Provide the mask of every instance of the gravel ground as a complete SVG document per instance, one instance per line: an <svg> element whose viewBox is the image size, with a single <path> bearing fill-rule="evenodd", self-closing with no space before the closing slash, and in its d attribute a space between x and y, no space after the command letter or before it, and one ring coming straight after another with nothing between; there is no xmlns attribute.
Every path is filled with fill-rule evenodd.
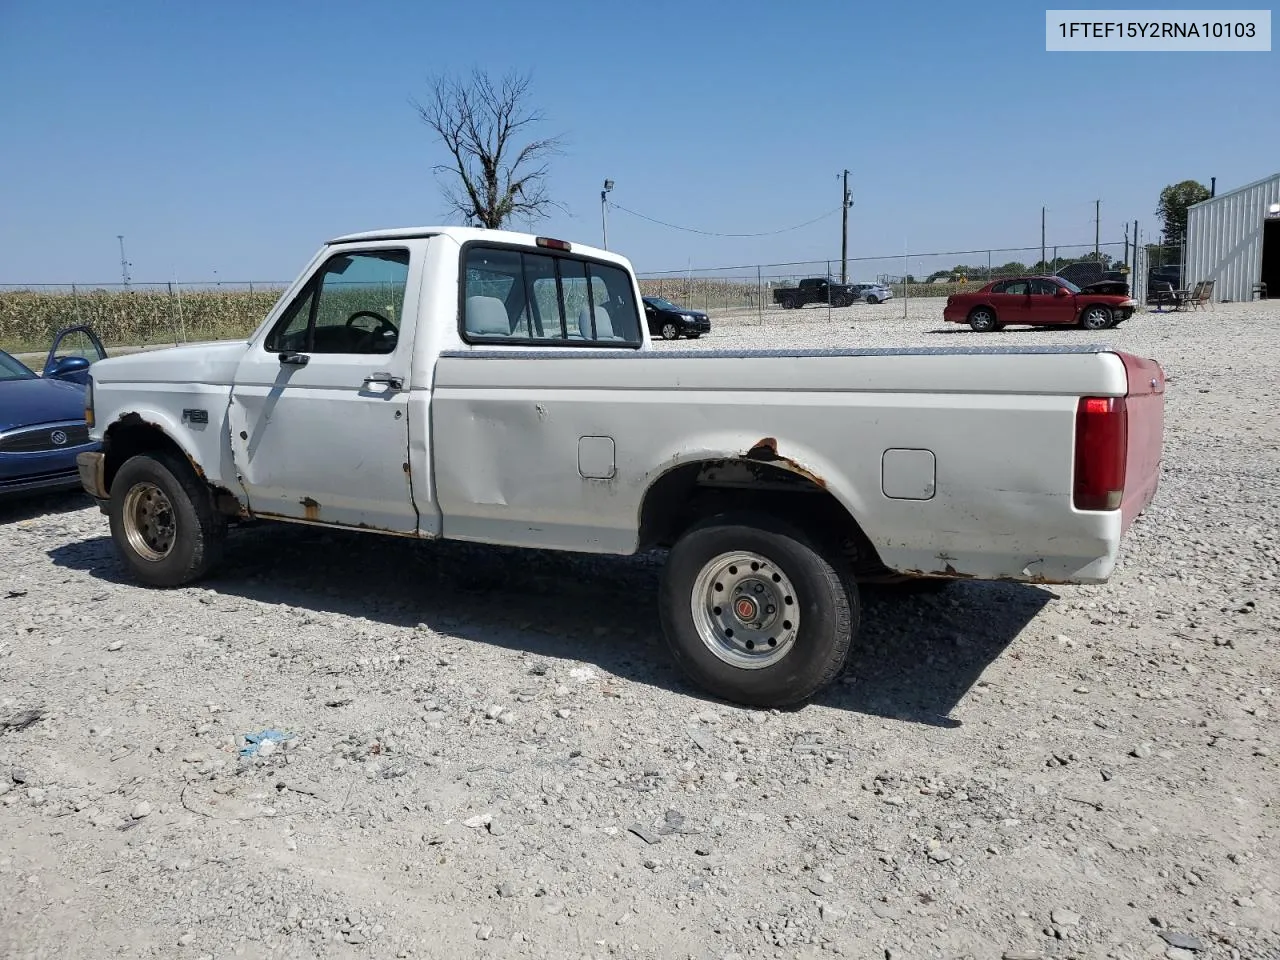
<svg viewBox="0 0 1280 960"><path fill-rule="evenodd" d="M546 555L271 526L234 533L223 573L197 588L155 593L131 586L114 557L105 519L76 494L0 506L0 956L7 958L733 958L1271 958L1280 957L1280 876L1275 698L1280 629L1280 421L1275 412L1280 304L1217 305L1207 312L1138 316L1110 333L942 330L938 303L810 309L718 323L698 345L1064 343L1103 340L1162 361L1170 377L1164 477L1156 503L1131 531L1112 583L1089 588L962 583L935 597L866 592L865 627L845 677L815 703L791 712L755 712L710 702L681 680L660 644L654 600L658 561ZM290 735L256 748L243 736L273 729Z"/></svg>

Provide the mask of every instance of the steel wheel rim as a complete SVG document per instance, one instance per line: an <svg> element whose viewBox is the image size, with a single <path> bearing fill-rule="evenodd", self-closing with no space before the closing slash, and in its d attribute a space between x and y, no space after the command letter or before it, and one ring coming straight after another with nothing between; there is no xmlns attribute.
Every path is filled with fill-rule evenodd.
<svg viewBox="0 0 1280 960"><path fill-rule="evenodd" d="M734 551L716 556L704 565L695 580L691 594L691 612L698 635L709 651L723 662L740 669L764 669L782 660L793 649L800 625L798 597L794 586L784 571L766 557L749 551Z"/></svg>
<svg viewBox="0 0 1280 960"><path fill-rule="evenodd" d="M161 487L149 482L140 482L131 487L125 497L122 514L124 530L130 547L140 556L152 562L163 560L172 550L176 536L176 519L172 503Z"/></svg>

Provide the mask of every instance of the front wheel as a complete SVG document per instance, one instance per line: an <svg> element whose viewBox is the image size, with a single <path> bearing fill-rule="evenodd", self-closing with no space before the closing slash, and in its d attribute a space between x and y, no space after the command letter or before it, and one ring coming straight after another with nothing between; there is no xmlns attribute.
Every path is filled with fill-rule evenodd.
<svg viewBox="0 0 1280 960"><path fill-rule="evenodd" d="M155 452L133 456L120 467L112 481L108 510L111 533L118 550L136 579L149 586L176 587L197 579L214 567L221 558L227 522L216 512L211 494L187 465L167 453Z"/></svg>
<svg viewBox="0 0 1280 960"><path fill-rule="evenodd" d="M679 336L679 329L674 322L667 322L662 325L661 330L661 335L664 340L676 340Z"/></svg>
<svg viewBox="0 0 1280 960"><path fill-rule="evenodd" d="M866 299L867 304L872 305L876 305L880 303L880 300L876 296L872 295L868 295Z"/></svg>
<svg viewBox="0 0 1280 960"><path fill-rule="evenodd" d="M995 314L990 308L980 307L971 312L968 318L968 323L975 332L989 332L997 329L997 320Z"/></svg>
<svg viewBox="0 0 1280 960"><path fill-rule="evenodd" d="M713 518L690 529L674 544L663 572L660 593L660 614L663 630L675 661L696 684L722 699L754 707L781 707L807 700L832 681L845 663L860 618L857 588L838 573L830 559L801 532L766 514L740 514Z"/></svg>
<svg viewBox="0 0 1280 960"><path fill-rule="evenodd" d="M1083 328L1094 331L1104 330L1112 325L1113 317L1111 310L1105 306L1095 305L1086 308L1081 317L1080 323Z"/></svg>

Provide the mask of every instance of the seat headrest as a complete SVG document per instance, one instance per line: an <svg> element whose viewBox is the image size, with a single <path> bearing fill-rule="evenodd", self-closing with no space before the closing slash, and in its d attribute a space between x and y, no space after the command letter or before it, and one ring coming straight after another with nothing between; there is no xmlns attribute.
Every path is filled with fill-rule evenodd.
<svg viewBox="0 0 1280 960"><path fill-rule="evenodd" d="M615 339L611 318L604 306L596 305L594 309L596 334L595 339L600 340L610 340ZM585 306L579 311L577 323L581 336L585 339L592 339L591 332L591 316L590 307Z"/></svg>
<svg viewBox="0 0 1280 960"><path fill-rule="evenodd" d="M511 332L511 322L503 302L495 297L483 296L468 297L465 304L466 316L466 328L469 333L480 335L494 335L509 336Z"/></svg>

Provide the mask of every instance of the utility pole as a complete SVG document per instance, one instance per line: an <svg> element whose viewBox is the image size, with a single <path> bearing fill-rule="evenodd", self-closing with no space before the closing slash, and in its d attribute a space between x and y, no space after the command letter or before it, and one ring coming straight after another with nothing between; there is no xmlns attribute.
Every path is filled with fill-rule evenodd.
<svg viewBox="0 0 1280 960"><path fill-rule="evenodd" d="M128 289L130 281L128 270L129 264L127 261L125 254L124 239L123 235L117 235L120 247L120 251L123 286Z"/></svg>
<svg viewBox="0 0 1280 960"><path fill-rule="evenodd" d="M847 270L848 210L851 205L850 193L848 183L849 172L846 168L843 172L842 219L842 261L841 284L848 283Z"/></svg>
<svg viewBox="0 0 1280 960"><path fill-rule="evenodd" d="M1100 246L1099 242L1100 236L1100 200L1095 200L1095 261L1100 261Z"/></svg>
<svg viewBox="0 0 1280 960"><path fill-rule="evenodd" d="M1045 257L1046 255L1046 208L1042 205L1041 232L1041 262L1040 260L1041 269L1044 270L1046 263Z"/></svg>
<svg viewBox="0 0 1280 960"><path fill-rule="evenodd" d="M603 188L601 192L602 232L603 238L603 249L608 249L607 225L607 193L611 191L614 187L614 183L611 179L606 179L603 184Z"/></svg>
<svg viewBox="0 0 1280 960"><path fill-rule="evenodd" d="M1124 227L1124 249L1123 262L1126 266L1130 265L1129 250L1129 227L1127 221Z"/></svg>

